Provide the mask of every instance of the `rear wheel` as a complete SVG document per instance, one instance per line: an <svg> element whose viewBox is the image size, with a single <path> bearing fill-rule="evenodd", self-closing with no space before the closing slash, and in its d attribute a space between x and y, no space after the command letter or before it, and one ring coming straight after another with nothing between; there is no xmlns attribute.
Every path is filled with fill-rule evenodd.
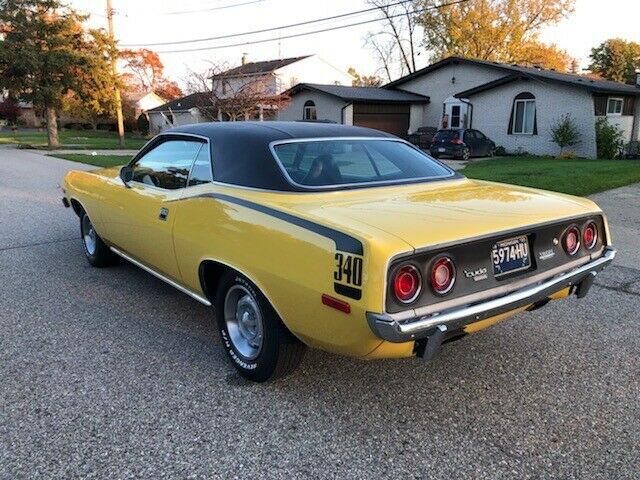
<svg viewBox="0 0 640 480"><path fill-rule="evenodd" d="M102 240L97 233L87 213L83 211L80 216L80 227L85 255L90 264L95 267L103 267L114 263L115 257L109 248Z"/></svg>
<svg viewBox="0 0 640 480"><path fill-rule="evenodd" d="M253 381L262 382L284 376L293 371L301 361L306 347L288 331L269 302L253 283L244 276L234 271L228 271L220 281L216 297L216 318L223 346L232 363L242 376Z"/></svg>
<svg viewBox="0 0 640 480"><path fill-rule="evenodd" d="M456 156L457 159L467 161L465 160L469 160L470 156L470 151L468 147L465 147L461 152L461 153Z"/></svg>

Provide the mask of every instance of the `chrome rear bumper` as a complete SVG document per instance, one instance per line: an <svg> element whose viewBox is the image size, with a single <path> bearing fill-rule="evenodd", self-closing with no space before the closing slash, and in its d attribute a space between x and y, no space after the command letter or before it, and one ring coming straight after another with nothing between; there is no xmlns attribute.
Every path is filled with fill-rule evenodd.
<svg viewBox="0 0 640 480"><path fill-rule="evenodd" d="M370 328L378 337L389 342L400 343L430 337L435 334L437 338L442 338L442 332L458 330L469 324L511 311L528 305L547 300L549 296L568 287L576 286L575 293L580 297L585 296L591 285L597 273L610 264L614 258L616 253L615 249L607 247L600 257L570 271L558 275L534 285L510 293L506 295L485 300L477 303L438 312L429 315L400 320L396 320L390 314L367 313L367 318Z"/></svg>

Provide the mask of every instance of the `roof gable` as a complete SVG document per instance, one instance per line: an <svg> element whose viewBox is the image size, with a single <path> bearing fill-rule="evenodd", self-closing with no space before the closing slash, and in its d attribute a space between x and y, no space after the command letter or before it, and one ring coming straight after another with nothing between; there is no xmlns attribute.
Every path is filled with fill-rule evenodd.
<svg viewBox="0 0 640 480"><path fill-rule="evenodd" d="M305 59L311 57L311 55L307 55L305 56L293 57L282 59L269 60L267 61L251 62L235 67L213 76L212 78L221 77L232 77L265 74L273 72L286 66Z"/></svg>
<svg viewBox="0 0 640 480"><path fill-rule="evenodd" d="M454 56L442 60L387 84L381 88L394 88L416 78L449 65L462 63L484 67L502 71L506 74L537 79L559 83L589 90L595 93L606 93L636 95L640 95L640 88L634 86L606 80L596 80L579 75L532 67L480 60ZM503 80L499 79L489 84ZM498 86L494 84L491 88Z"/></svg>
<svg viewBox="0 0 640 480"><path fill-rule="evenodd" d="M365 101L383 103L429 103L429 97L400 90L383 89L378 87L360 87L336 85L303 83L295 86L289 90L288 94L293 95L303 90L309 90L324 93L350 102L357 101Z"/></svg>

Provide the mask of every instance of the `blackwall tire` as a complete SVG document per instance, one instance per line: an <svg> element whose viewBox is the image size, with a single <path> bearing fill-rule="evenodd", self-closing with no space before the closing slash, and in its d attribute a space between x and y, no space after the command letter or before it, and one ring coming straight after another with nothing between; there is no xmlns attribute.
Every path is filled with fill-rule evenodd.
<svg viewBox="0 0 640 480"><path fill-rule="evenodd" d="M101 268L111 265L116 262L116 257L107 245L105 244L97 233L87 213L83 211L80 215L80 230L85 256L90 264L95 267Z"/></svg>
<svg viewBox="0 0 640 480"><path fill-rule="evenodd" d="M305 346L287 330L276 312L264 295L247 277L235 271L227 271L220 280L215 300L216 320L222 344L231 362L243 377L256 382L263 382L285 376L296 369L304 356Z"/></svg>

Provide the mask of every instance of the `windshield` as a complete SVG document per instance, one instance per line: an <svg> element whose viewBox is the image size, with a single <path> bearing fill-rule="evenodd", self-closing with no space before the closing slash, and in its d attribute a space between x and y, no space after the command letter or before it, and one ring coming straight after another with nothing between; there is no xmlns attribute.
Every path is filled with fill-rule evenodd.
<svg viewBox="0 0 640 480"><path fill-rule="evenodd" d="M445 141L452 140L460 138L460 132L456 130L440 130L435 134L434 139L434 140L439 141Z"/></svg>
<svg viewBox="0 0 640 480"><path fill-rule="evenodd" d="M331 139L324 140L277 143L273 148L276 156L291 181L298 185L310 187L324 187L344 185L353 185L384 182L398 182L439 178L453 175L453 172L415 148L401 141L374 139Z"/></svg>

